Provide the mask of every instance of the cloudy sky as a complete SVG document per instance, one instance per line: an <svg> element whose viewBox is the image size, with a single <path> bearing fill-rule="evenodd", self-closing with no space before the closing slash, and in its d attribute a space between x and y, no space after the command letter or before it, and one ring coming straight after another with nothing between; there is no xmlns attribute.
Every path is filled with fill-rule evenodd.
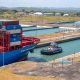
<svg viewBox="0 0 80 80"><path fill-rule="evenodd" d="M80 8L80 0L0 0L0 6L3 7L71 7Z"/></svg>

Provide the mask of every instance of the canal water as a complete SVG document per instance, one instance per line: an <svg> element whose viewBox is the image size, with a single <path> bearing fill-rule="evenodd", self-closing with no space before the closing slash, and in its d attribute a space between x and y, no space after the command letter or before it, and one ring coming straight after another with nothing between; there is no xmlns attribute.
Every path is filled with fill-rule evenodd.
<svg viewBox="0 0 80 80"><path fill-rule="evenodd" d="M60 43L59 46L62 47L63 51L64 52L53 55L49 56L45 55L43 55L40 53L41 49L48 47L48 46L40 48L35 49L34 52L35 53L29 53L28 57L36 57L41 58L47 61L53 60L58 58L72 54L77 53L75 52L80 52L80 39L78 40L76 40L63 43Z"/></svg>
<svg viewBox="0 0 80 80"><path fill-rule="evenodd" d="M75 25L75 22L70 22L68 23L64 22L66 23L61 23L61 24L69 26L71 26Z"/></svg>
<svg viewBox="0 0 80 80"><path fill-rule="evenodd" d="M49 34L62 31L66 30L67 29L57 28L52 28L50 29L51 28L47 29L39 30L27 31L23 33L25 37L26 36L36 36L40 35Z"/></svg>
<svg viewBox="0 0 80 80"><path fill-rule="evenodd" d="M49 34L62 31L68 30L70 29L66 29L56 28L51 28L47 29L39 30L27 31L23 33L25 37L26 36L36 36L40 35ZM43 27L26 27L28 28L23 28L23 30L26 30L39 29ZM69 23L62 23L62 24L70 26L71 25L75 25L75 23L73 22Z"/></svg>

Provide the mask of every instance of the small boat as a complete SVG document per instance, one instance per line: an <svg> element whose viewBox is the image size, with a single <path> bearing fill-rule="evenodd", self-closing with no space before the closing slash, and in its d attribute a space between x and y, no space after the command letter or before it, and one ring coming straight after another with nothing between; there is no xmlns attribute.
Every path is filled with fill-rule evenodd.
<svg viewBox="0 0 80 80"><path fill-rule="evenodd" d="M62 48L57 45L57 43L51 43L49 47L45 49L43 49L41 50L41 54L46 55L51 55L55 54L60 53L62 52Z"/></svg>

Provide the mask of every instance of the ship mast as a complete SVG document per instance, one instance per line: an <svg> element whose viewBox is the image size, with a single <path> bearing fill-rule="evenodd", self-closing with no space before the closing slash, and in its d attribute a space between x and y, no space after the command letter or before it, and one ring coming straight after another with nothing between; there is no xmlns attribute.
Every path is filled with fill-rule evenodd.
<svg viewBox="0 0 80 80"><path fill-rule="evenodd" d="M3 46L4 47L4 39L5 27L6 26L3 26L2 30L2 34L3 40L2 38L3 42L2 40L3 45L2 43ZM4 49L3 47L3 51L2 50L3 56L3 68L4 66L5 62L4 59L4 55L5 57L4 53Z"/></svg>

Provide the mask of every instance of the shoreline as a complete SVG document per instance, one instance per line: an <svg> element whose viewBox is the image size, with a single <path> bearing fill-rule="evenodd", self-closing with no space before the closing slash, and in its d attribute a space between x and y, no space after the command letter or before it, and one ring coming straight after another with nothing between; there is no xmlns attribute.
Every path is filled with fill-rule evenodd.
<svg viewBox="0 0 80 80"><path fill-rule="evenodd" d="M70 55L66 56L53 60L49 61L50 62L56 61L54 62L60 62L62 60L70 60L68 61L73 60L75 59L73 58L77 58L80 57L80 52L76 52L78 53L74 53Z"/></svg>

